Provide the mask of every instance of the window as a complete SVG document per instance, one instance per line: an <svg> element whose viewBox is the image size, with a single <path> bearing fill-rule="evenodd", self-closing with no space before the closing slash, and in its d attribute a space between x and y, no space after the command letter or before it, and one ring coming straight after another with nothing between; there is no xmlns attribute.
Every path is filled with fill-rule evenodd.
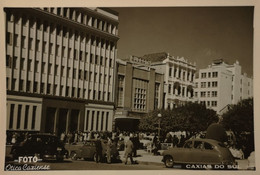
<svg viewBox="0 0 260 175"><path fill-rule="evenodd" d="M35 125L36 117L37 106L33 106L33 110L32 119L32 124L31 122L32 126L31 124L31 129L35 129Z"/></svg>
<svg viewBox="0 0 260 175"><path fill-rule="evenodd" d="M169 71L169 75L171 78L172 74L172 68L170 66Z"/></svg>
<svg viewBox="0 0 260 175"><path fill-rule="evenodd" d="M14 111L15 105L13 104L11 104L10 111L10 116L9 125L9 129L12 129L13 127Z"/></svg>
<svg viewBox="0 0 260 175"><path fill-rule="evenodd" d="M212 91L212 97L217 97L217 91Z"/></svg>
<svg viewBox="0 0 260 175"><path fill-rule="evenodd" d="M73 72L73 79L76 79L76 69L74 67Z"/></svg>
<svg viewBox="0 0 260 175"><path fill-rule="evenodd" d="M20 69L23 70L24 70L24 66L25 58L21 58L20 65Z"/></svg>
<svg viewBox="0 0 260 175"><path fill-rule="evenodd" d="M192 148L192 141L189 141L185 143L184 148Z"/></svg>
<svg viewBox="0 0 260 175"><path fill-rule="evenodd" d="M6 39L6 41L8 45L12 45L12 41L13 43L12 38L12 34L9 32L7 32Z"/></svg>
<svg viewBox="0 0 260 175"><path fill-rule="evenodd" d="M214 148L215 147L210 144L206 142L204 142L204 148L208 150L213 150Z"/></svg>
<svg viewBox="0 0 260 175"><path fill-rule="evenodd" d="M218 77L218 72L213 72L212 75L213 79L214 78Z"/></svg>
<svg viewBox="0 0 260 175"><path fill-rule="evenodd" d="M22 36L21 44L22 48L26 48L26 37L24 36Z"/></svg>
<svg viewBox="0 0 260 175"><path fill-rule="evenodd" d="M168 87L168 93L171 93L171 84L169 84Z"/></svg>
<svg viewBox="0 0 260 175"><path fill-rule="evenodd" d="M117 98L118 106L123 106L124 94L124 76L120 75L118 75L118 94Z"/></svg>
<svg viewBox="0 0 260 175"><path fill-rule="evenodd" d="M201 73L201 78L206 78L206 73Z"/></svg>
<svg viewBox="0 0 260 175"><path fill-rule="evenodd" d="M17 46L15 47L19 46L18 43L18 34L15 34L14 37L14 46Z"/></svg>
<svg viewBox="0 0 260 175"><path fill-rule="evenodd" d="M112 59L110 57L109 62L109 67L112 67Z"/></svg>
<svg viewBox="0 0 260 175"><path fill-rule="evenodd" d="M217 81L213 81L215 82L212 82L212 87L217 87L218 86L218 82Z"/></svg>
<svg viewBox="0 0 260 175"><path fill-rule="evenodd" d="M207 97L210 97L211 92L209 90L207 93Z"/></svg>
<svg viewBox="0 0 260 175"><path fill-rule="evenodd" d="M18 105L18 109L17 120L17 125L16 129L20 129L21 119L21 117L22 105Z"/></svg>
<svg viewBox="0 0 260 175"><path fill-rule="evenodd" d="M160 85L161 84L157 83L155 85L155 98L154 109L158 109L159 107L159 95Z"/></svg>
<svg viewBox="0 0 260 175"><path fill-rule="evenodd" d="M211 78L211 72L208 72L208 78Z"/></svg>
<svg viewBox="0 0 260 175"><path fill-rule="evenodd" d="M194 148L197 149L204 149L204 147L203 142L199 141L195 141L194 144Z"/></svg>
<svg viewBox="0 0 260 175"><path fill-rule="evenodd" d="M6 67L12 68L10 67L12 67L11 64L11 57L8 55L6 55Z"/></svg>
<svg viewBox="0 0 260 175"><path fill-rule="evenodd" d="M206 92L201 92L201 97L206 97Z"/></svg>
<svg viewBox="0 0 260 175"><path fill-rule="evenodd" d="M206 88L206 82L201 82L201 88Z"/></svg>
<svg viewBox="0 0 260 175"><path fill-rule="evenodd" d="M211 82L208 82L208 88L211 87Z"/></svg>
<svg viewBox="0 0 260 175"><path fill-rule="evenodd" d="M29 109L29 105L26 105L25 108L25 116L24 125L24 129L27 129L28 127L28 123Z"/></svg>
<svg viewBox="0 0 260 175"><path fill-rule="evenodd" d="M212 107L216 107L217 105L217 101L212 101Z"/></svg>

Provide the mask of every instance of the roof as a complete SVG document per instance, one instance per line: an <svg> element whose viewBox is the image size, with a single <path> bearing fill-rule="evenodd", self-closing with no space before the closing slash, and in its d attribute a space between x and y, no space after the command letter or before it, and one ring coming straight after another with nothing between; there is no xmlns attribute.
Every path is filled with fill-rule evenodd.
<svg viewBox="0 0 260 175"><path fill-rule="evenodd" d="M168 54L169 53L163 52L159 52L161 53L157 53L147 54L142 57L143 59L153 62L161 62L167 58Z"/></svg>

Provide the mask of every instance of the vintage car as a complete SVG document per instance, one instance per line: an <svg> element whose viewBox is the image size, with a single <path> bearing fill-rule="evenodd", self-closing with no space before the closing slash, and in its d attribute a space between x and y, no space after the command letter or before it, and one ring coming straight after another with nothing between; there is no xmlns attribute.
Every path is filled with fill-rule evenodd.
<svg viewBox="0 0 260 175"><path fill-rule="evenodd" d="M146 136L141 139L140 140L140 147L144 149L145 149L153 143L153 140L154 136Z"/></svg>
<svg viewBox="0 0 260 175"><path fill-rule="evenodd" d="M54 135L42 133L37 133L39 134L35 134L29 135L27 139L26 139L22 142L12 146L11 151L11 152L13 159L17 159L20 156L36 156L40 159L45 160L52 160L63 161L65 157L66 157L68 152L67 151L64 147L64 143L62 143L59 139L59 138Z"/></svg>
<svg viewBox="0 0 260 175"><path fill-rule="evenodd" d="M167 168L172 168L175 163L190 164L194 164L215 165L236 165L235 160L228 148L222 143L215 140L209 139L191 139L187 140L182 148L171 148L167 150L166 150L162 153L163 157L163 160L162 160Z"/></svg>
<svg viewBox="0 0 260 175"><path fill-rule="evenodd" d="M72 160L76 160L82 158L85 160L92 160L96 161L96 145L95 147L96 140L94 139L92 140L88 140L84 142L73 145L70 144L66 145L66 149L67 149ZM115 162L121 159L119 157L119 152L118 152L116 143L113 142L111 150L111 160ZM101 140L102 148L102 157L103 161L104 161L106 157L107 147L107 140Z"/></svg>

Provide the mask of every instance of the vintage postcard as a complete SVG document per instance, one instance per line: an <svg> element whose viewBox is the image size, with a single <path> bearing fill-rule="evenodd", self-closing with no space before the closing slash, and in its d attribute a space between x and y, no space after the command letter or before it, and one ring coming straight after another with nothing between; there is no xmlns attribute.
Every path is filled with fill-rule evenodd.
<svg viewBox="0 0 260 175"><path fill-rule="evenodd" d="M55 1L48 3L43 1L31 4L27 1L17 3L4 1L1 5L1 58L1 109L2 113L1 132L1 174L92 173L141 173L164 174L173 173L204 174L236 173L257 174L257 136L259 132L257 121L258 83L256 54L259 43L258 5L252 1L209 2L200 4L186 2L134 3L121 4L117 1L103 3L82 1L68 2Z"/></svg>

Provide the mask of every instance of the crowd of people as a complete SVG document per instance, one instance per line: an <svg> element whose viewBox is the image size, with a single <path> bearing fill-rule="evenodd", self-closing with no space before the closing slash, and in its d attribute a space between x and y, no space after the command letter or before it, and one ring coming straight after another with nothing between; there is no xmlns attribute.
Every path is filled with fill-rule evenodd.
<svg viewBox="0 0 260 175"><path fill-rule="evenodd" d="M126 165L129 157L132 164L134 162L132 158L137 156L137 149L143 149L142 140L146 137L152 138L150 145L151 151L154 155L158 155L158 150L162 149L162 143L166 143L172 147L181 147L184 145L185 141L191 138L205 138L205 133L201 132L201 133L192 134L188 132L169 132L160 137L155 133L133 132L106 132L108 131L102 132L93 131L87 132L75 131L73 132L69 132L67 133L63 132L58 135L56 134L59 138L64 144L74 144L80 142L84 142L90 140L97 140L97 156L96 161L98 162L100 159L100 145L98 140L102 139L107 141L106 156L107 154L107 162L110 163L111 161L110 157L111 151L111 146L112 144L116 145L119 150L125 150L125 161ZM15 144L23 141L31 133L25 132L7 132L6 144ZM230 145L230 149L233 154L240 158L244 157L242 151L234 146L235 145Z"/></svg>

